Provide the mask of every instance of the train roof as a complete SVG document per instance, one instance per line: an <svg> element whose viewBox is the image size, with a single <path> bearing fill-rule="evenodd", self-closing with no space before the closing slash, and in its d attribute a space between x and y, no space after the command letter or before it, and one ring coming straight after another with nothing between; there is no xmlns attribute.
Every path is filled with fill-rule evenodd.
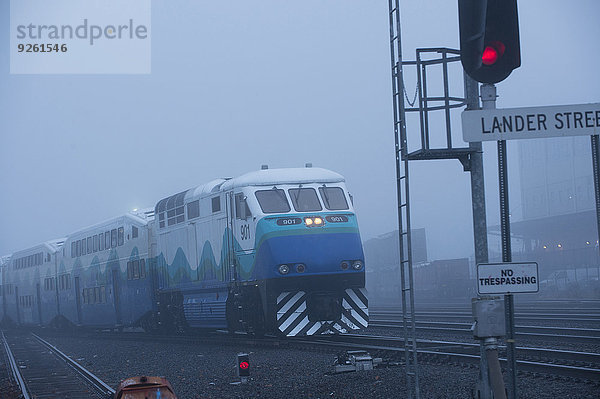
<svg viewBox="0 0 600 399"><path fill-rule="evenodd" d="M64 238L60 238L51 240L41 243L35 245L15 252L10 256L18 257L18 255L27 253L28 254L35 250L39 250L42 249L46 250L51 253L55 253L59 251L62 247L67 239L66 237Z"/></svg>
<svg viewBox="0 0 600 399"><path fill-rule="evenodd" d="M172 209L183 205L185 201L209 195L216 192L223 191L238 187L253 186L270 186L282 184L332 183L344 182L345 180L343 176L335 172L321 168L304 167L306 168L291 168L265 169L247 173L235 178L223 178L215 179L205 184L181 192L162 199L156 204L155 213L163 212L168 209Z"/></svg>
<svg viewBox="0 0 600 399"><path fill-rule="evenodd" d="M222 190L226 190L237 187L252 186L269 186L283 184L331 183L337 183L346 181L343 176L335 172L321 168L306 167L304 168L291 168L267 169L250 172L235 178L226 181L222 186Z"/></svg>
<svg viewBox="0 0 600 399"><path fill-rule="evenodd" d="M153 213L151 209L145 209L140 211L134 211L115 217L108 219L104 221L78 230L71 233L65 240L65 241L74 236L86 233L91 230L95 230L99 228L124 219L127 219L132 222L142 225L147 225L149 221L153 219Z"/></svg>

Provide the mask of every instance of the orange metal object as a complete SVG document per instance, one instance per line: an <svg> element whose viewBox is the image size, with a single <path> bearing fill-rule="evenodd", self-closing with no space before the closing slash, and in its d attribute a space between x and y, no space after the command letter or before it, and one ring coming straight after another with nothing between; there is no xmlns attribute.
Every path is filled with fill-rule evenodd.
<svg viewBox="0 0 600 399"><path fill-rule="evenodd" d="M114 399L177 399L177 398L170 383L165 379L161 377L155 377L140 376L124 379L119 385L115 394Z"/></svg>

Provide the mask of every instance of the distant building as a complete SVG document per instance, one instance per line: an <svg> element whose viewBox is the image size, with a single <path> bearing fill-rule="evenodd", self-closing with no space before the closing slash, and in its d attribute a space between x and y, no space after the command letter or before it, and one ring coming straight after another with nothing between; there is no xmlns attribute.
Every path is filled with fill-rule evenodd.
<svg viewBox="0 0 600 399"><path fill-rule="evenodd" d="M365 241L363 245L365 254L365 259L367 267L371 265L376 268L397 264L399 261L399 235L397 230ZM427 247L425 229L415 229L411 230L411 240L413 263L421 263L427 261Z"/></svg>
<svg viewBox="0 0 600 399"><path fill-rule="evenodd" d="M425 229L416 229L411 231L412 256L413 264L413 279L416 298L421 302L434 301L441 299L455 299L473 295L472 288L476 286L469 280L469 263L467 258L428 261ZM369 240L363 243L365 255L366 269L366 283L370 301L381 303L389 302L398 304L401 294L401 281L398 231L394 231Z"/></svg>
<svg viewBox="0 0 600 399"><path fill-rule="evenodd" d="M513 261L530 260L539 262L540 278L544 278L557 270L573 269L582 267L591 268L594 275L599 274L598 240L590 139L586 137L570 137L533 140L519 140L519 171L521 191L522 220L510 224L513 246ZM490 233L498 234L499 227L490 228Z"/></svg>
<svg viewBox="0 0 600 399"><path fill-rule="evenodd" d="M520 140L519 145L519 151L522 213L524 221L595 210L595 204L590 141L589 137L571 137L569 138L557 138L538 140Z"/></svg>

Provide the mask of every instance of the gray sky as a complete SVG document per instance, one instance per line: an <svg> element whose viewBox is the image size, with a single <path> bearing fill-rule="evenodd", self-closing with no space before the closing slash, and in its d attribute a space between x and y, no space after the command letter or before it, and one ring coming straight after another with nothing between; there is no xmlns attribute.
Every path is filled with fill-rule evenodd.
<svg viewBox="0 0 600 399"><path fill-rule="evenodd" d="M159 199L218 177L235 176L267 164L271 167L296 167L308 162L343 173L355 200L363 240L397 228L387 1L344 0L288 2L270 0L235 1L152 1L152 73L148 75L9 75L9 1L1 1L0 80L0 254L8 254L136 208L153 207ZM600 3L596 0L521 0L519 6L522 66L498 86L498 107L508 107L600 102L600 53L595 43L600 35ZM430 258L468 256L472 251L469 177L456 160L415 163L412 173L413 227L426 227ZM457 1L403 1L403 43L405 59L413 59L415 47L458 47ZM489 224L497 223L496 144L484 144ZM509 142L511 209L519 209L516 145ZM416 77L406 74L407 92L413 93Z"/></svg>

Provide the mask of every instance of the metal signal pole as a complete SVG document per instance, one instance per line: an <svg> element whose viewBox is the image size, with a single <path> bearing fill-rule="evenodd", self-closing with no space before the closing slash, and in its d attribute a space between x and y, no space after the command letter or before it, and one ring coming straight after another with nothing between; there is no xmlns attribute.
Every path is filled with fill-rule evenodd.
<svg viewBox="0 0 600 399"><path fill-rule="evenodd" d="M497 142L498 148L498 167L499 187L502 257L503 262L508 263L512 261L510 229L509 199L508 194L508 180L506 156L506 140L500 140ZM508 385L509 399L518 399L516 384L515 334L514 321L514 299L512 294L506 294L504 297L505 307L507 362L509 384ZM483 84L481 87L481 96L483 105L483 109L496 109L496 88L494 84Z"/></svg>

